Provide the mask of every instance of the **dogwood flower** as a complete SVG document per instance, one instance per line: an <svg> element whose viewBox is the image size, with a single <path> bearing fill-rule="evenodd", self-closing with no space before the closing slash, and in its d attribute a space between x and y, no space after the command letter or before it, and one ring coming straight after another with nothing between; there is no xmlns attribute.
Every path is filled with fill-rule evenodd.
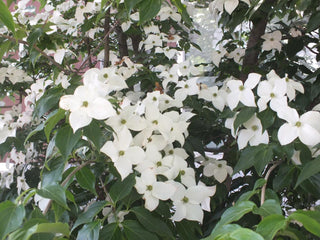
<svg viewBox="0 0 320 240"><path fill-rule="evenodd" d="M215 66L219 67L222 56L223 57L227 54L227 50L221 45L219 46L219 50L214 50L212 54L212 60L215 65Z"/></svg>
<svg viewBox="0 0 320 240"><path fill-rule="evenodd" d="M92 88L85 86L80 86L76 88L76 89L73 95L66 95L61 97L59 104L60 108L70 111L69 121L72 128L74 132L83 127L89 125L93 118L95 119L102 120L115 115L116 111L113 109L112 105L106 98L100 97L98 93Z"/></svg>
<svg viewBox="0 0 320 240"><path fill-rule="evenodd" d="M228 54L227 55L228 58L233 59L236 63L240 64L242 63L242 59L245 54L245 49L241 48L237 48Z"/></svg>
<svg viewBox="0 0 320 240"><path fill-rule="evenodd" d="M136 188L138 193L143 194L143 198L145 201L145 206L148 210L152 211L157 208L158 204L159 204L159 200L167 200L171 197L172 197L175 192L176 188L174 186L167 182L161 182L157 181L155 173L150 169L148 169L141 173L141 177L136 177L136 181L135 188Z"/></svg>
<svg viewBox="0 0 320 240"><path fill-rule="evenodd" d="M114 140L106 142L101 149L101 151L110 157L120 175L122 179L126 178L129 174L133 172L132 165L136 165L144 160L145 156L145 153L141 147L136 146L132 145L132 136L130 132L127 128L124 128L116 134L114 134Z"/></svg>
<svg viewBox="0 0 320 240"><path fill-rule="evenodd" d="M262 50L265 51L269 51L273 49L277 49L280 53L282 46L281 42L282 34L279 30L278 30L271 33L266 33L260 37L265 40L264 41L262 45Z"/></svg>
<svg viewBox="0 0 320 240"><path fill-rule="evenodd" d="M219 110L219 111L223 111L224 107L225 107L226 103L227 94L225 90L221 89L220 89L216 86L212 86L214 87L207 88L203 88L201 89L199 94L199 98L204 99L207 101L208 101L212 102L213 106Z"/></svg>
<svg viewBox="0 0 320 240"><path fill-rule="evenodd" d="M205 199L209 197L214 195L215 191L215 187L209 187L201 185L197 185L191 186L186 189L183 185L177 182L172 182L177 189L174 194L171 198L173 202L175 208L175 212L171 219L175 221L180 221L183 219L187 219L193 221L197 221L202 223L203 219L203 211L200 205Z"/></svg>
<svg viewBox="0 0 320 240"><path fill-rule="evenodd" d="M245 129L241 129L238 133L238 137L237 141L239 148L239 150L243 149L248 143L248 141L251 146L256 146L260 144L261 143L267 144L269 141L269 136L267 131L262 132L263 129L262 126L260 119L255 116L257 115L255 115L252 117L246 122L242 125L246 128Z"/></svg>
<svg viewBox="0 0 320 240"><path fill-rule="evenodd" d="M296 94L296 90L297 91L301 93L304 93L304 88L302 84L301 83L288 78L288 76L285 76L285 81L287 85L287 94L289 101L291 101L295 98Z"/></svg>
<svg viewBox="0 0 320 240"><path fill-rule="evenodd" d="M213 176L217 181L221 183L226 179L228 175L232 176L233 171L232 167L228 166L226 161L224 160L218 160L214 158L209 158L204 161L203 161L202 165L204 166L203 170L203 174L207 177L211 177Z"/></svg>
<svg viewBox="0 0 320 240"><path fill-rule="evenodd" d="M247 80L246 79L244 85L242 81L238 80L230 80L226 83L231 92L227 95L227 103L231 110L233 110L238 104L240 102L247 106L252 107L256 106L254 96L252 90L258 83L260 81L261 75L256 73L250 73Z"/></svg>
<svg viewBox="0 0 320 240"><path fill-rule="evenodd" d="M285 145L290 143L298 137L302 143L307 144L305 145L313 146L320 143L320 124L319 126L320 118L320 113L315 111L310 111L303 114L299 117L299 115L296 109L291 108L287 106L283 108L277 112L279 118L286 120L287 122L280 127L278 133L278 138L281 145Z"/></svg>
<svg viewBox="0 0 320 240"><path fill-rule="evenodd" d="M220 12L222 12L224 8L225 10L225 11L231 15L232 13L236 8L239 4L239 0L215 0L209 4L211 4L211 6L209 6L212 10L215 9L216 9ZM250 5L250 1L248 0L241 0L244 2L249 5Z"/></svg>
<svg viewBox="0 0 320 240"><path fill-rule="evenodd" d="M185 81L180 81L178 82L176 87L180 89L176 90L174 97L180 101L181 101L185 100L188 95L194 95L199 93L199 87L197 84L197 78L196 77L192 78L191 78Z"/></svg>

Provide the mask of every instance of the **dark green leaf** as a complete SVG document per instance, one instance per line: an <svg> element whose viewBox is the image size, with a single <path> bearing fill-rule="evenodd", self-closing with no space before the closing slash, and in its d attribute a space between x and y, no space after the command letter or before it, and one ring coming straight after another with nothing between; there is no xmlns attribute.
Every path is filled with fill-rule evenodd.
<svg viewBox="0 0 320 240"><path fill-rule="evenodd" d="M8 40L9 41L5 41L1 43L0 44L0 61L1 61L5 53L10 49L11 45L12 42Z"/></svg>
<svg viewBox="0 0 320 240"><path fill-rule="evenodd" d="M31 47L37 42L42 35L43 33L43 28L36 28L32 30L29 35L27 39L28 42Z"/></svg>
<svg viewBox="0 0 320 240"><path fill-rule="evenodd" d="M186 240L190 240L199 239L199 235L200 237L202 234L200 226L197 222L193 221L183 220L179 222L175 222L176 229L179 235L180 237L181 235L181 239Z"/></svg>
<svg viewBox="0 0 320 240"><path fill-rule="evenodd" d="M256 232L262 235L265 239L266 240L272 240L278 231L285 228L287 224L287 221L284 216L276 214L274 214L266 217L259 223L257 227Z"/></svg>
<svg viewBox="0 0 320 240"><path fill-rule="evenodd" d="M71 154L73 149L78 141L80 140L81 136L81 131L78 130L75 134L72 129L69 125L66 125L66 126L60 129L57 134L56 139L56 145L62 155L64 159L67 159L70 154Z"/></svg>
<svg viewBox="0 0 320 240"><path fill-rule="evenodd" d="M106 201L97 201L99 202L94 202L94 203L90 205L86 211L80 214L78 218L74 224L72 230L70 231L72 231L76 228L82 224L91 222L94 217L102 210L107 203Z"/></svg>
<svg viewBox="0 0 320 240"><path fill-rule="evenodd" d="M47 142L49 142L50 136L50 134L52 130L56 125L59 121L65 117L65 111L61 109L57 109L59 110L54 111L52 115L50 116L48 116L47 120L45 122L45 126L44 130L47 140Z"/></svg>
<svg viewBox="0 0 320 240"><path fill-rule="evenodd" d="M6 235L11 232L19 228L23 221L23 219L25 215L25 210L23 206L22 205L18 206L13 203L10 201L7 201L0 203L0 223L1 221L0 228L0 238L1 240L5 239Z"/></svg>
<svg viewBox="0 0 320 240"><path fill-rule="evenodd" d="M205 240L211 240L220 239L220 236L222 236L230 233L242 227L236 224L227 224L222 226L218 229L213 232L212 233L211 235L206 238L202 239Z"/></svg>
<svg viewBox="0 0 320 240"><path fill-rule="evenodd" d="M148 239L149 240L158 240L158 237L154 234L149 232L141 226L138 222L131 220L126 220L122 223L124 231L124 232L127 237L127 239L134 240Z"/></svg>
<svg viewBox="0 0 320 240"><path fill-rule="evenodd" d="M34 110L33 114L35 118L39 118L49 111L54 107L58 107L58 103L62 94L62 92L58 89L48 89L42 97L37 101L36 106Z"/></svg>
<svg viewBox="0 0 320 240"><path fill-rule="evenodd" d="M320 25L320 20L319 22L320 16L320 11L317 11L313 13L310 18L307 25L307 31L310 32L316 30Z"/></svg>
<svg viewBox="0 0 320 240"><path fill-rule="evenodd" d="M262 145L265 147L263 148L255 154L255 161L254 166L256 170L260 177L262 173L262 172L270 161L272 161L273 157L273 148L268 145Z"/></svg>
<svg viewBox="0 0 320 240"><path fill-rule="evenodd" d="M161 0L150 0L146 1L142 1L139 5L139 22L142 23L143 23L150 20L157 15L161 8Z"/></svg>
<svg viewBox="0 0 320 240"><path fill-rule="evenodd" d="M146 229L159 235L165 237L174 238L172 233L168 226L159 218L155 217L152 213L143 207L134 207L134 208L130 210L135 214L138 220Z"/></svg>
<svg viewBox="0 0 320 240"><path fill-rule="evenodd" d="M301 11L305 11L310 5L312 2L312 0L298 0L296 4L296 8Z"/></svg>
<svg viewBox="0 0 320 240"><path fill-rule="evenodd" d="M101 226L101 221L95 221L84 225L80 231L79 231L77 236L77 240L98 240L99 238L99 233Z"/></svg>
<svg viewBox="0 0 320 240"><path fill-rule="evenodd" d="M124 198L128 195L129 195L135 183L135 175L133 174L131 174L122 181L120 180L122 179L118 179L116 183L112 185L111 189L110 190L110 195L113 201L116 202Z"/></svg>
<svg viewBox="0 0 320 240"><path fill-rule="evenodd" d="M276 113L269 108L267 108L267 109L263 111L258 113L257 115L260 120L263 127L263 131L273 125L274 122L276 118Z"/></svg>
<svg viewBox="0 0 320 240"><path fill-rule="evenodd" d="M302 170L298 177L297 182L295 186L295 188L300 185L303 181L320 172L320 157L319 157L314 160L309 162L306 164L305 165Z"/></svg>
<svg viewBox="0 0 320 240"><path fill-rule="evenodd" d="M181 3L181 0L172 0L171 2L176 6L178 10L182 17L182 19L185 23L187 27L191 27L192 25L192 18L191 20L189 13L188 15L187 9L185 5Z"/></svg>
<svg viewBox="0 0 320 240"><path fill-rule="evenodd" d="M46 167L44 167L42 173L42 177L41 186L44 187L51 185L56 185L60 182L62 178L62 174L65 167L65 163L66 161L61 157L57 157L59 158L53 158L46 162Z"/></svg>
<svg viewBox="0 0 320 240"><path fill-rule="evenodd" d="M130 14L131 10L139 3L143 0L124 0L125 6L128 13Z"/></svg>
<svg viewBox="0 0 320 240"><path fill-rule="evenodd" d="M236 131L237 128L242 124L246 122L254 115L256 108L250 107L245 107L247 108L242 109L236 117L236 118L234 122L234 130Z"/></svg>
<svg viewBox="0 0 320 240"><path fill-rule="evenodd" d="M320 224L319 220L312 217L308 214L306 214L302 211L298 211L300 212L296 212L292 213L289 217L289 220L295 220L303 224L304 228L306 229L313 234L319 237L320 237Z"/></svg>
<svg viewBox="0 0 320 240"><path fill-rule="evenodd" d="M254 240L264 240L264 238L259 234L255 232L250 229L244 228L239 228L229 234L230 239L239 240L249 240L247 239Z"/></svg>
<svg viewBox="0 0 320 240"><path fill-rule="evenodd" d="M258 145L260 146L255 146L247 147L241 152L240 157L235 167L233 172L234 174L242 170L242 171L247 169L251 167L255 164L256 158L255 160L255 155L262 149L262 145Z"/></svg>
<svg viewBox="0 0 320 240"><path fill-rule="evenodd" d="M119 227L117 223L112 223L105 225L101 230L99 236L99 240L119 240L123 239L120 228Z"/></svg>
<svg viewBox="0 0 320 240"><path fill-rule="evenodd" d="M29 133L25 140L25 145L27 141L34 135L39 132L43 130L44 126L44 123L42 123L38 125L34 130Z"/></svg>
<svg viewBox="0 0 320 240"><path fill-rule="evenodd" d="M15 25L11 13L6 5L3 0L0 0L0 21L4 23L3 24L7 26L7 28L13 32L15 35Z"/></svg>
<svg viewBox="0 0 320 240"><path fill-rule="evenodd" d="M90 191L94 194L96 195L95 184L96 181L95 176L88 167L83 167L81 170L76 173L76 178L78 182L81 187Z"/></svg>
<svg viewBox="0 0 320 240"><path fill-rule="evenodd" d="M33 233L57 233L62 234L65 236L69 237L69 225L66 223L56 222L58 223L43 223L38 225L36 231Z"/></svg>
<svg viewBox="0 0 320 240"><path fill-rule="evenodd" d="M253 213L261 215L263 217L265 217L269 215L275 214L282 215L282 210L280 204L276 200L272 199L267 199L260 208L255 208L253 209Z"/></svg>
<svg viewBox="0 0 320 240"><path fill-rule="evenodd" d="M98 150L100 150L101 142L101 141L103 137L101 129L97 121L93 120L90 124L83 129L83 131L84 135L90 139Z"/></svg>
<svg viewBox="0 0 320 240"><path fill-rule="evenodd" d="M37 190L37 194L45 198L47 198L51 199L56 202L63 207L67 209L69 209L66 203L66 196L64 188L63 188L59 185L50 185L48 186L42 187L41 189Z"/></svg>
<svg viewBox="0 0 320 240"><path fill-rule="evenodd" d="M220 220L213 231L221 226L225 225L238 220L242 218L244 215L252 211L255 206L256 206L255 203L254 203L250 201L242 201L231 207L226 210L222 215Z"/></svg>

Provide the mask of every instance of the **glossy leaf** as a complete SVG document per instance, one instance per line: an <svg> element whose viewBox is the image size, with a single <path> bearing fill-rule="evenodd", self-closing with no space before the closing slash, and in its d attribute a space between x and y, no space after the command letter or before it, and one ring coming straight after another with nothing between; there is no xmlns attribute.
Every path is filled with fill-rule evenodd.
<svg viewBox="0 0 320 240"><path fill-rule="evenodd" d="M157 14L160 10L161 6L161 0L150 0L146 1L142 1L139 5L139 22L142 23L143 23L150 20L157 15Z"/></svg>
<svg viewBox="0 0 320 240"><path fill-rule="evenodd" d="M121 233L120 227L119 227L117 223L110 223L106 225L101 229L99 236L99 240L120 240L124 239Z"/></svg>
<svg viewBox="0 0 320 240"><path fill-rule="evenodd" d="M276 214L274 214L266 217L259 223L257 227L256 232L262 235L265 239L266 240L272 240L278 231L285 228L287 224L287 221L284 216Z"/></svg>
<svg viewBox="0 0 320 240"><path fill-rule="evenodd" d="M298 177L295 187L295 188L300 185L303 181L316 174L320 172L320 157L319 157L314 160L311 161L306 164L305 165L302 170Z"/></svg>
<svg viewBox="0 0 320 240"><path fill-rule="evenodd" d="M57 134L56 139L56 145L62 155L64 159L67 159L70 154L71 154L73 149L78 141L79 141L81 137L81 133L82 132L78 131L75 133L74 134L72 128L68 125L66 125L66 126L60 129Z"/></svg>
<svg viewBox="0 0 320 240"><path fill-rule="evenodd" d="M21 205L18 206L13 203L10 201L6 201L1 203L0 204L0 223L1 221L0 228L0 240L5 239L6 235L20 227L22 223L25 216L25 210L23 206Z"/></svg>
<svg viewBox="0 0 320 240"><path fill-rule="evenodd" d="M3 0L0 0L0 20L3 24L7 26L8 29L15 33L15 25L11 13L6 5Z"/></svg>
<svg viewBox="0 0 320 240"><path fill-rule="evenodd" d="M43 168L42 175L42 179L41 186L44 187L51 185L56 185L60 182L62 178L62 174L65 167L65 160L61 157L57 157L59 158L54 158L46 162L46 167Z"/></svg>
<svg viewBox="0 0 320 240"><path fill-rule="evenodd" d="M10 49L11 45L11 41L7 40L8 41L5 41L1 43L0 44L0 61L1 61L5 53Z"/></svg>
<svg viewBox="0 0 320 240"><path fill-rule="evenodd" d="M103 135L102 137L102 132L100 127L97 121L93 120L90 124L83 129L83 131L84 135L90 139L97 149L100 150L101 142Z"/></svg>
<svg viewBox="0 0 320 240"><path fill-rule="evenodd" d="M49 116L48 117L45 123L45 127L44 130L47 140L47 142L49 142L50 136L50 134L52 130L60 120L62 120L65 116L65 111L61 109L59 109L55 111Z"/></svg>
<svg viewBox="0 0 320 240"><path fill-rule="evenodd" d="M69 209L66 202L66 196L64 188L63 188L59 185L49 185L37 190L37 194L45 198L51 199L63 207L67 209Z"/></svg>
<svg viewBox="0 0 320 240"><path fill-rule="evenodd" d="M310 18L307 25L307 31L310 32L315 30L320 27L320 20L319 22L320 15L320 11L316 11L318 12L314 12Z"/></svg>
<svg viewBox="0 0 320 240"><path fill-rule="evenodd" d="M124 198L129 195L135 183L135 175L133 174L131 174L122 181L120 180L122 179L118 179L116 183L112 185L111 189L110 190L110 195L113 201L116 202L123 199Z"/></svg>
<svg viewBox="0 0 320 240"><path fill-rule="evenodd" d="M256 108L248 107L244 108L243 108L236 117L235 121L234 122L234 130L235 130L242 124L246 122L254 115Z"/></svg>
<svg viewBox="0 0 320 240"><path fill-rule="evenodd" d="M302 211L298 211L300 212L295 212L290 215L289 218L291 220L295 220L303 224L304 228L306 229L313 234L319 237L320 237L320 223L319 219L314 218L308 214L306 214Z"/></svg>
<svg viewBox="0 0 320 240"><path fill-rule="evenodd" d="M80 230L78 233L77 238L77 240L98 240L99 238L99 233L101 226L101 221L95 221L84 225Z"/></svg>
<svg viewBox="0 0 320 240"><path fill-rule="evenodd" d="M138 220L146 229L159 235L165 237L174 238L172 233L168 226L159 218L155 217L152 213L143 207L134 207L134 208L130 210L135 214Z"/></svg>
<svg viewBox="0 0 320 240"><path fill-rule="evenodd" d="M133 220L126 220L122 223L124 232L127 238L127 239L134 240L148 239L149 240L159 240L159 239L155 234L151 233L145 229L137 222Z"/></svg>
<svg viewBox="0 0 320 240"><path fill-rule="evenodd" d="M262 149L255 154L255 161L254 166L256 170L260 177L267 164L272 161L273 157L273 152L272 147L271 147L268 145L261 145L263 146Z"/></svg>
<svg viewBox="0 0 320 240"><path fill-rule="evenodd" d="M254 208L253 213L258 214L263 217L265 217L274 214L282 215L282 210L280 204L276 200L272 199L267 199L260 208Z"/></svg>
<svg viewBox="0 0 320 240"><path fill-rule="evenodd" d="M246 240L250 239L259 240L264 240L264 238L259 234L255 232L250 229L244 228L239 228L229 234L230 239L239 240Z"/></svg>
<svg viewBox="0 0 320 240"><path fill-rule="evenodd" d="M204 240L214 240L223 238L226 235L240 228L241 228L241 226L237 224L227 224L222 226L216 230L209 236L203 239Z"/></svg>
<svg viewBox="0 0 320 240"><path fill-rule="evenodd" d="M81 187L90 191L94 194L96 195L95 184L96 181L95 176L92 172L88 167L83 167L81 170L76 173L76 178L78 182Z"/></svg>
<svg viewBox="0 0 320 240"><path fill-rule="evenodd" d="M124 0L125 6L128 13L130 14L130 13L134 7L137 7L135 6L143 0Z"/></svg>
<svg viewBox="0 0 320 240"><path fill-rule="evenodd" d="M94 217L102 210L107 203L106 201L97 201L99 202L94 202L94 203L90 205L86 211L80 214L73 226L72 231L76 228L82 224L91 222Z"/></svg>

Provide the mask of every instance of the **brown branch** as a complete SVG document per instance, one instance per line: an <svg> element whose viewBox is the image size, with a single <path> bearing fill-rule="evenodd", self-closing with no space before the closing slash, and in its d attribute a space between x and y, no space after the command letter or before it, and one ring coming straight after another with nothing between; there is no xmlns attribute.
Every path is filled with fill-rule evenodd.
<svg viewBox="0 0 320 240"><path fill-rule="evenodd" d="M261 49L260 45L261 41L261 37L265 32L268 20L269 12L272 11L272 7L277 0L266 0L263 4L267 7L262 7L260 8L265 10L264 11L260 10L255 13L255 17L252 20L253 25L249 38L248 43L243 61L242 67L242 71L240 75L240 79L244 82L247 78L249 73L254 72L256 68L258 65L258 57Z"/></svg>
<svg viewBox="0 0 320 240"><path fill-rule="evenodd" d="M118 39L118 48L119 46L120 59L121 59L125 56L126 56L130 55L128 54L127 37L127 35L123 32L121 27L119 26L117 26L116 29L116 31Z"/></svg>
<svg viewBox="0 0 320 240"><path fill-rule="evenodd" d="M104 67L108 67L109 66L110 56L110 39L109 35L105 38L104 43ZM105 32L109 32L110 30L110 8L108 8L108 9L105 16L104 30Z"/></svg>
<svg viewBox="0 0 320 240"><path fill-rule="evenodd" d="M2 34L0 34L0 38L1 37L5 38L15 43L17 42L28 46L33 48L37 51L44 57L47 59L55 66L60 70L64 72L64 73L69 75L73 71L65 69L64 67L57 62L51 57L38 47L34 44L33 46L29 46L31 45L26 41L22 40L18 40L12 37Z"/></svg>
<svg viewBox="0 0 320 240"><path fill-rule="evenodd" d="M282 163L282 160L275 162L274 163L269 169L266 174L264 178L266 181L266 182L261 189L261 193L260 206L263 205L263 204L265 200L265 195L267 184L267 182L271 173L276 167Z"/></svg>
<svg viewBox="0 0 320 240"><path fill-rule="evenodd" d="M93 55L96 54L104 43L107 37L108 38L109 36L115 29L118 25L119 23L120 22L116 21L114 26L107 32L102 40L99 45L95 48L93 50L90 55L87 56L87 57L80 66L77 70L77 74L78 73L84 68L86 64Z"/></svg>

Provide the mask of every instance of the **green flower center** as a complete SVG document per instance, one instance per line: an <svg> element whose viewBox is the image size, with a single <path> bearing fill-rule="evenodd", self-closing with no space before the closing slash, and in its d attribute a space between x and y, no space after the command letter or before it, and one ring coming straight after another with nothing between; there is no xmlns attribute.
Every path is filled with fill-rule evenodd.
<svg viewBox="0 0 320 240"><path fill-rule="evenodd" d="M119 156L123 156L125 153L125 152L121 150L120 152L119 150Z"/></svg>
<svg viewBox="0 0 320 240"><path fill-rule="evenodd" d="M155 97L152 98L153 101L157 101L157 98Z"/></svg>
<svg viewBox="0 0 320 240"><path fill-rule="evenodd" d="M182 176L185 175L185 171L183 170L181 170L180 173Z"/></svg>
<svg viewBox="0 0 320 240"><path fill-rule="evenodd" d="M153 187L152 185L148 185L146 188L147 191L152 191Z"/></svg>
<svg viewBox="0 0 320 240"><path fill-rule="evenodd" d="M220 163L216 166L218 166L218 168L222 168L222 164Z"/></svg>
<svg viewBox="0 0 320 240"><path fill-rule="evenodd" d="M162 162L160 161L159 160L156 164L157 168L158 167L162 166Z"/></svg>
<svg viewBox="0 0 320 240"><path fill-rule="evenodd" d="M185 84L184 88L189 88L188 84Z"/></svg>
<svg viewBox="0 0 320 240"><path fill-rule="evenodd" d="M242 91L244 90L244 86L239 86L239 90Z"/></svg>
<svg viewBox="0 0 320 240"><path fill-rule="evenodd" d="M251 127L253 131L257 131L258 130L258 126L256 125L254 125Z"/></svg>
<svg viewBox="0 0 320 240"><path fill-rule="evenodd" d="M88 107L88 101L83 101L82 106L84 107Z"/></svg>
<svg viewBox="0 0 320 240"><path fill-rule="evenodd" d="M158 125L158 121L156 120L152 121L153 124Z"/></svg>
<svg viewBox="0 0 320 240"><path fill-rule="evenodd" d="M275 94L274 93L270 93L270 97L273 98L275 97Z"/></svg>
<svg viewBox="0 0 320 240"><path fill-rule="evenodd" d="M121 124L124 124L122 125L126 124L126 120L124 119L122 119L121 122Z"/></svg>
<svg viewBox="0 0 320 240"><path fill-rule="evenodd" d="M108 78L108 74L106 73L102 76L106 79Z"/></svg>
<svg viewBox="0 0 320 240"><path fill-rule="evenodd" d="M214 98L217 97L217 93L213 93L213 96Z"/></svg>
<svg viewBox="0 0 320 240"><path fill-rule="evenodd" d="M169 152L167 152L171 155L175 152L173 150L169 150Z"/></svg>
<svg viewBox="0 0 320 240"><path fill-rule="evenodd" d="M183 203L188 203L189 201L189 199L188 198L184 196L182 200Z"/></svg>
<svg viewBox="0 0 320 240"><path fill-rule="evenodd" d="M303 124L299 121L297 122L296 122L295 126L299 127Z"/></svg>

